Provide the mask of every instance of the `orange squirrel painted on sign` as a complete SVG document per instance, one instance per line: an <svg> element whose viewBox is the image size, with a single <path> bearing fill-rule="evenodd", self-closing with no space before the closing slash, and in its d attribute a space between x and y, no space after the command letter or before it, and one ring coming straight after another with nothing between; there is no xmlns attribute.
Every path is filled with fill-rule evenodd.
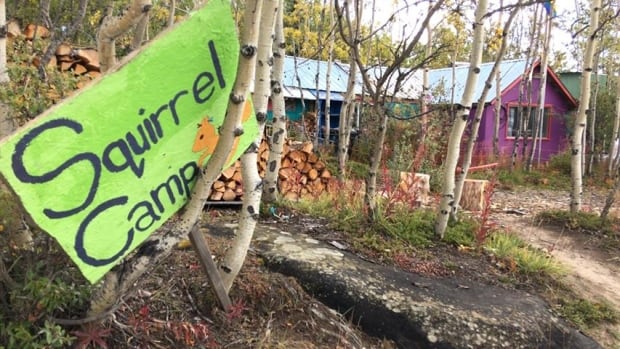
<svg viewBox="0 0 620 349"><path fill-rule="evenodd" d="M193 152L202 152L196 163L201 167L203 167L205 159L213 153L219 139L219 134L212 122L211 118L207 116L203 118L202 122L198 125L198 129L192 149ZM245 123L250 117L252 113L252 104L246 99L242 116L242 123ZM235 139L229 157L225 163L229 163L232 157L236 152L240 137L235 137Z"/></svg>

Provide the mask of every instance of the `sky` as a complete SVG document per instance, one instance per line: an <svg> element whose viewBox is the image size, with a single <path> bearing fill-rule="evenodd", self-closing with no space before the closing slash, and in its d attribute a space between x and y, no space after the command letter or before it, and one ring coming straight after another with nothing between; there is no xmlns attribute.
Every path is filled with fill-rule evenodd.
<svg viewBox="0 0 620 349"><path fill-rule="evenodd" d="M397 14L397 18L392 27L392 37L395 38L402 36L403 31L410 33L418 30L423 15L427 13L428 5L427 1L411 0L398 0L394 1L376 0L377 4L375 8L374 17L375 23L385 23L390 16L398 9L405 7L405 4L421 3L421 5L414 6L406 12L402 11ZM568 69L575 69L578 65L575 59L575 54L570 52L570 43L572 39L571 35L556 24L552 30L552 39L551 41L552 51L561 51L566 53ZM571 23L577 16L577 8L576 3L581 0L556 0L555 5L557 16L553 21L557 23L564 22ZM372 6L369 5L364 8L364 18L367 23L371 22L372 14ZM435 17L431 22L433 26L438 25L444 16L440 14ZM498 6L499 0L489 0L489 7L493 8ZM473 9L466 10L469 18L473 18ZM504 4L513 3L516 0L503 0ZM426 35L422 35L421 42L425 42ZM505 13L504 20L508 17Z"/></svg>

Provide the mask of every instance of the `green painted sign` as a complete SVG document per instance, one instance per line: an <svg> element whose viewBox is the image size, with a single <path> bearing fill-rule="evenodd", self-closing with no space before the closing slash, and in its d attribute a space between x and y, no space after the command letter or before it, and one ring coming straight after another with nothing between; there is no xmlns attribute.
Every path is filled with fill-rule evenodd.
<svg viewBox="0 0 620 349"><path fill-rule="evenodd" d="M236 72L239 48L236 30L228 1L210 0L208 4L172 30L164 33L117 71L102 78L23 128L0 144L0 173L18 195L28 213L41 228L55 238L89 281L94 283L160 226L186 203L200 166L208 161L217 140L217 127L222 124ZM248 118L252 106L246 106L244 135L235 145L234 155L230 156L229 162L237 158L256 136L258 131L255 118Z"/></svg>

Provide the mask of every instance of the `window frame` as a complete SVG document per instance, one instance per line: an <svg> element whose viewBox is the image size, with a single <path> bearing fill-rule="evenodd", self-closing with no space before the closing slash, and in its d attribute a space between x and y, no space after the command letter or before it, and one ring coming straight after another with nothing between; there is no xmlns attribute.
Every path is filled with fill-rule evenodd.
<svg viewBox="0 0 620 349"><path fill-rule="evenodd" d="M554 113L552 104L545 104L544 107L545 111L544 116L546 119L546 127L543 131L541 139L544 140L551 140L551 123ZM511 120L511 110L515 108L515 115L518 111L519 103L508 103L506 106L506 117L505 138L514 140L517 136L512 135ZM533 111L538 109L538 104L533 104L522 104L522 107L525 108L531 107ZM528 134L528 140L534 137L530 134ZM545 121L543 121L543 128L545 125Z"/></svg>

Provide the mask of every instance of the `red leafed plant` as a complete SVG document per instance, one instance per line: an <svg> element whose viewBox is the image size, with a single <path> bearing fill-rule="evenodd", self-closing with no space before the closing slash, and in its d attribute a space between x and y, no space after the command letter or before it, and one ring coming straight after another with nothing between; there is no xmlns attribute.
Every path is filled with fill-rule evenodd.
<svg viewBox="0 0 620 349"><path fill-rule="evenodd" d="M230 321L240 318L244 311L248 309L244 300L243 299L239 299L232 304L226 315L227 320Z"/></svg>
<svg viewBox="0 0 620 349"><path fill-rule="evenodd" d="M90 323L82 327L82 330L76 330L71 333L77 337L76 348L79 349L84 349L88 348L92 345L93 348L102 348L107 349L108 347L107 343L105 339L111 335L111 329L102 327L97 324Z"/></svg>

